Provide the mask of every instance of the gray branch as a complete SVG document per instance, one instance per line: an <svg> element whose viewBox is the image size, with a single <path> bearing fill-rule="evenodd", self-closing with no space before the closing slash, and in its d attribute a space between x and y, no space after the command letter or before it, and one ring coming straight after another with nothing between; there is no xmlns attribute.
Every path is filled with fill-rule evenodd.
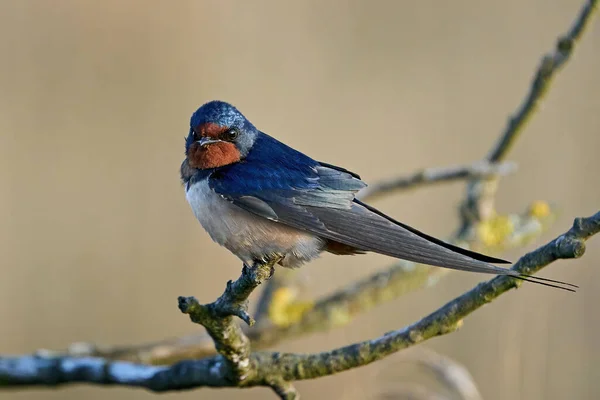
<svg viewBox="0 0 600 400"><path fill-rule="evenodd" d="M157 392L181 390L203 387L244 387L265 386L272 387L282 399L297 399L298 395L290 382L327 376L371 363L404 349L432 338L452 332L462 325L462 320L476 310L511 289L520 286L520 281L508 276L498 276L475 287L414 324L386 334L378 338L317 354L301 354L270 352L256 352L249 355L248 367L240 379L239 365L231 354L225 353L206 359L182 361L172 366L152 366L94 358L84 358L37 356L0 357L0 389L41 386L53 387L66 384L83 383L140 387ZM579 258L585 253L585 240L600 231L600 211L589 218L577 218L569 231L543 246L523 256L512 268L519 273L532 274L559 259ZM183 308L195 321L202 322L210 332L211 326L221 313L228 315L224 319L231 318L227 307L219 312L219 301L203 307L192 300ZM243 291L268 277L269 265L255 269L245 268L240 279L229 286L222 298L227 299L230 287L238 287ZM240 295L233 302L242 303L246 300ZM205 308L214 309L207 316Z"/></svg>
<svg viewBox="0 0 600 400"><path fill-rule="evenodd" d="M363 200L367 198L371 199L386 195L394 191L403 190L414 189L421 186L444 182L449 182L467 179L479 179L487 177L500 176L504 176L513 173L516 169L516 163L510 162L504 162L495 164L485 161L479 161L469 165L454 166L439 168L427 168L409 175L382 181L368 186L360 191L357 197Z"/></svg>
<svg viewBox="0 0 600 400"><path fill-rule="evenodd" d="M533 78L529 92L522 104L514 115L510 117L503 133L497 143L487 156L486 160L491 163L499 162L503 160L518 136L520 134L548 90L550 86L552 79L570 58L576 44L581 38L591 16L598 4L598 0L587 0L584 5L568 33L558 39L554 52L544 56Z"/></svg>
<svg viewBox="0 0 600 400"><path fill-rule="evenodd" d="M484 160L490 163L497 163L503 161L514 144L537 109L539 104L549 90L553 78L567 62L572 54L575 46L581 38L598 4L598 0L587 0L584 4L572 26L566 34L558 38L554 51L543 57L535 73L530 86L529 91L524 100L515 113L509 117L508 122L497 142L490 151ZM461 219L462 225L457 235L464 237L472 234L473 226L476 221L484 219L493 213L495 196L497 188L497 179L475 179L470 181L467 190L467 196L461 207Z"/></svg>
<svg viewBox="0 0 600 400"><path fill-rule="evenodd" d="M211 367L219 370L227 381L240 386L245 385L245 381L254 379L257 371L256 366L251 364L250 355L250 341L233 317L237 316L251 326L256 322L248 313L248 298L254 289L273 275L274 264L280 259L272 259L261 264L257 263L253 267L243 266L241 276L234 282L228 281L224 293L214 302L203 306L193 297L179 297L179 307L182 312L189 315L192 321L205 327L208 333L213 340L217 351L224 360L215 362ZM288 383L284 383L283 379L274 379L269 384L281 398L294 398L295 389ZM262 380L266 382L266 378Z"/></svg>

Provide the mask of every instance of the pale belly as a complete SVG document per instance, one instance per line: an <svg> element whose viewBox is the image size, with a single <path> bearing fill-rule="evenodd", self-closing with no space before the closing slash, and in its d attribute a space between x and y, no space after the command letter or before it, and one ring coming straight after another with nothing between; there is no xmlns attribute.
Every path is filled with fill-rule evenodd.
<svg viewBox="0 0 600 400"><path fill-rule="evenodd" d="M210 189L207 180L194 183L187 191L186 197L197 219L209 234L212 240L228 249L245 263L250 266L254 261L276 256L284 256L281 265L288 267L296 267L317 257L323 249L324 244L322 240L307 233L253 214L232 204Z"/></svg>

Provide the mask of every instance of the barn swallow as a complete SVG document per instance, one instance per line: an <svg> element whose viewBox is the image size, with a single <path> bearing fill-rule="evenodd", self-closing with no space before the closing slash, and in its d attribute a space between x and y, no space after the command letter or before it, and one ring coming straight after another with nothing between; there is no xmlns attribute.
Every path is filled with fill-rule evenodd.
<svg viewBox="0 0 600 400"><path fill-rule="evenodd" d="M277 259L282 267L297 267L316 258L324 251L340 255L374 252L392 257L435 266L467 271L511 276L520 279L573 291L558 285L574 286L567 283L526 275L491 264L509 262L464 249L444 242L396 220L357 199L355 193L367 186L358 175L343 168L315 160L260 131L235 107L225 102L211 101L198 108L191 117L190 128L185 145L185 159L181 166L181 177L191 209L212 240L229 250L247 265Z"/></svg>

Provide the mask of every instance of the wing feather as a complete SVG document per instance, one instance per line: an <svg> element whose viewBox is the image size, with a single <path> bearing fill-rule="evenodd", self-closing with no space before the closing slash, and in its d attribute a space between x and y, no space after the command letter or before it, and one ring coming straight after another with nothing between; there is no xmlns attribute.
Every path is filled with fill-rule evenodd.
<svg viewBox="0 0 600 400"><path fill-rule="evenodd" d="M508 263L503 260L487 256L451 245L391 218L374 208L355 199L355 194L367 185L355 174L342 168L323 163L319 163L264 134L259 137L259 151L252 150L243 162L226 167L211 176L209 182L213 190L236 205L259 216L306 231L323 238L362 251L370 251L406 260L442 267L475 272L509 275L526 280L533 278L489 263ZM271 157L271 162L264 164L266 157ZM543 278L534 278L544 281L550 281ZM553 286L542 282L535 282Z"/></svg>

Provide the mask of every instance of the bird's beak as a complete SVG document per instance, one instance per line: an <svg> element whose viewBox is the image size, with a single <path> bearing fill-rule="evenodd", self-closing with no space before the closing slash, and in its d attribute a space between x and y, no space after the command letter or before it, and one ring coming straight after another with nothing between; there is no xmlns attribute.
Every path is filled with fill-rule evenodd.
<svg viewBox="0 0 600 400"><path fill-rule="evenodd" d="M201 139L196 142L202 147L204 147L210 144L221 142L221 140L217 139L213 139L206 137L202 137Z"/></svg>

